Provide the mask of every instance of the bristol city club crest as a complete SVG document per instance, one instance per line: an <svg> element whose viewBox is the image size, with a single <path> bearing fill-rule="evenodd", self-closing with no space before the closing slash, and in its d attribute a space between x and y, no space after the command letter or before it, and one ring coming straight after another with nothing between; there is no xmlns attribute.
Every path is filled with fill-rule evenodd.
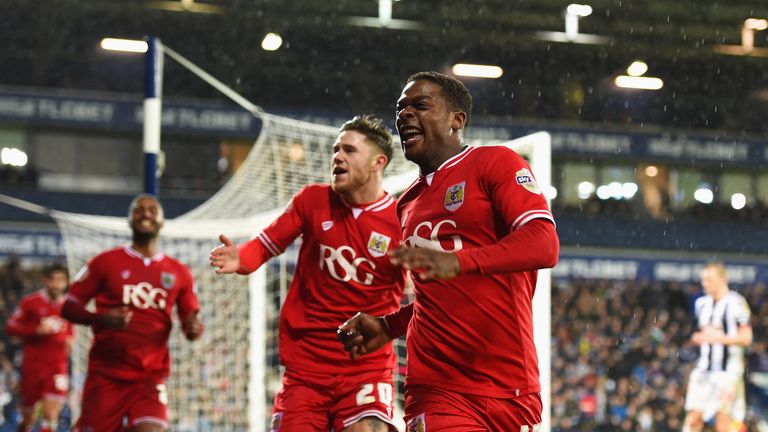
<svg viewBox="0 0 768 432"><path fill-rule="evenodd" d="M279 432L281 427L283 412L279 412L272 415L272 417L270 427L270 432Z"/></svg>
<svg viewBox="0 0 768 432"><path fill-rule="evenodd" d="M526 167L516 172L515 176L517 184L523 186L527 190L532 193L537 194L541 194L541 190L538 184L532 174Z"/></svg>
<svg viewBox="0 0 768 432"><path fill-rule="evenodd" d="M420 414L420 415L410 420L407 425L407 432L426 432L425 414Z"/></svg>
<svg viewBox="0 0 768 432"><path fill-rule="evenodd" d="M373 230L367 244L367 248L371 255L375 257L381 257L385 255L389 247L390 241L391 241L390 237L381 234L374 231Z"/></svg>
<svg viewBox="0 0 768 432"><path fill-rule="evenodd" d="M444 206L447 210L451 211L455 211L457 209L463 204L465 192L465 182L461 182L461 183L451 186L447 190L445 196L444 202Z"/></svg>
<svg viewBox="0 0 768 432"><path fill-rule="evenodd" d="M173 288L175 282L175 278L176 278L175 274L167 272L162 272L161 275L161 286L167 290Z"/></svg>

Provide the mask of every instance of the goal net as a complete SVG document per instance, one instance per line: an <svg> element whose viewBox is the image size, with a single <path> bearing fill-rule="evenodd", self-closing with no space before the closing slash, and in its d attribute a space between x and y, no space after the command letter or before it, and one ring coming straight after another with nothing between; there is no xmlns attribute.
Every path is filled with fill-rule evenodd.
<svg viewBox="0 0 768 432"><path fill-rule="evenodd" d="M162 251L188 265L194 275L206 331L202 339L194 342L185 341L179 330L174 330L170 342L172 373L168 381L171 420L174 431L267 431L273 397L280 387L281 373L277 344L277 319L296 265L297 245L293 246L249 277L215 274L208 264L208 252L218 244L217 234L226 233L239 243L248 240L271 222L299 189L308 183L326 183L329 177L331 151L338 129L264 114L260 134L239 170L211 199L185 215L167 220L161 234ZM70 270L74 274L93 256L105 250L129 242L130 236L126 218L94 216L53 211L52 215L62 231ZM546 191L549 181L549 136L542 133L507 142L467 142L473 145L495 144L509 145L530 160L535 175ZM87 368L87 357L91 336L89 328L77 326L77 340L73 353L73 409L78 413L80 393ZM386 171L385 188L392 193L398 194L417 177L415 167L403 159L401 152L395 152L396 156ZM396 371L397 409L402 414L402 386L405 369L405 342L401 339L396 341L399 363ZM545 326L536 334L549 336L549 303L541 309L535 306L536 322ZM548 373L548 353L541 355L543 373ZM538 286L537 299L550 292L548 287ZM548 284L548 274L541 272L539 285ZM550 347L539 338L537 342L540 349Z"/></svg>

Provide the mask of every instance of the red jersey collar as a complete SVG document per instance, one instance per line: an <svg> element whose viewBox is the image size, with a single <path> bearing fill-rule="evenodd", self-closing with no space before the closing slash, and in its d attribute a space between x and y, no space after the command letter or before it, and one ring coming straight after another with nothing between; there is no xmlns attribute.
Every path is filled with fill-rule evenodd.
<svg viewBox="0 0 768 432"><path fill-rule="evenodd" d="M126 244L123 249L126 253L130 256L143 260L147 265L146 261L154 261L156 262L161 260L166 256L161 252L160 252L151 257L146 257L142 254L136 250L129 244Z"/></svg>
<svg viewBox="0 0 768 432"><path fill-rule="evenodd" d="M437 172L449 169L457 165L462 161L473 151L478 147L472 146L466 146L461 152L450 158L441 164L436 170L431 173L427 175L422 177L427 183L430 187L434 176Z"/></svg>
<svg viewBox="0 0 768 432"><path fill-rule="evenodd" d="M40 294L43 299L50 304L57 305L63 303L65 300L65 295L60 296L59 299L55 300L50 297L45 289L41 289Z"/></svg>
<svg viewBox="0 0 768 432"><path fill-rule="evenodd" d="M353 205L346 203L343 199L341 199L344 204L348 206L353 213L355 219L358 218L361 213L365 211L372 212L377 212L385 209L394 203L395 199L389 193L385 191L384 196L370 204L366 204L358 206Z"/></svg>

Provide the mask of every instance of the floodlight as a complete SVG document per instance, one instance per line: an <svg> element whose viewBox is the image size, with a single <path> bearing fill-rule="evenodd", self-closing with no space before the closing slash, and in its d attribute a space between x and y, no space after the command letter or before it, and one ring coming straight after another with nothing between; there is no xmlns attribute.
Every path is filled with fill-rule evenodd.
<svg viewBox="0 0 768 432"><path fill-rule="evenodd" d="M580 17L585 17L590 15L593 11L592 7L588 5L576 4L570 4L566 9L566 14L573 15Z"/></svg>
<svg viewBox="0 0 768 432"><path fill-rule="evenodd" d="M578 36L578 22L579 18L589 16L592 12L592 7L588 5L576 4L571 4L566 8L565 17L565 30L566 38L571 41L575 40Z"/></svg>
<svg viewBox="0 0 768 432"><path fill-rule="evenodd" d="M142 40L134 40L115 38L103 38L100 43L101 48L105 50L122 52L145 53L148 51L148 45L146 41Z"/></svg>
<svg viewBox="0 0 768 432"><path fill-rule="evenodd" d="M468 64L459 63L452 66L452 71L455 75L460 76L484 78L497 78L501 77L503 73L503 69L498 66L490 65Z"/></svg>
<svg viewBox="0 0 768 432"><path fill-rule="evenodd" d="M261 46L264 50L269 51L275 51L281 47L283 41L282 37L278 34L270 32L266 34L262 41Z"/></svg>
<svg viewBox="0 0 768 432"><path fill-rule="evenodd" d="M627 69L627 74L631 76L636 77L640 76L646 73L648 69L648 65L644 62L640 60L635 60Z"/></svg>
<svg viewBox="0 0 768 432"><path fill-rule="evenodd" d="M646 77L636 76L620 75L615 78L614 82L617 87L629 89L650 90L660 90L663 86L663 80L656 77Z"/></svg>

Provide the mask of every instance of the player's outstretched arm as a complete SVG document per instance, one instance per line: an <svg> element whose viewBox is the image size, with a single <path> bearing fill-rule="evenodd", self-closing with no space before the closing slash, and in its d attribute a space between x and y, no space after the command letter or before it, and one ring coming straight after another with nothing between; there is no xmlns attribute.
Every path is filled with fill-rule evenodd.
<svg viewBox="0 0 768 432"><path fill-rule="evenodd" d="M211 266L216 267L216 273L221 274L235 273L239 270L240 266L239 250L233 241L224 235L222 233L219 237L221 244L212 250L209 257Z"/></svg>
<svg viewBox="0 0 768 432"><path fill-rule="evenodd" d="M344 346L344 350L348 352L350 359L355 360L362 356L377 350L394 339L389 335L387 325L383 317L375 317L365 313L359 312L340 326L337 331L337 336Z"/></svg>

